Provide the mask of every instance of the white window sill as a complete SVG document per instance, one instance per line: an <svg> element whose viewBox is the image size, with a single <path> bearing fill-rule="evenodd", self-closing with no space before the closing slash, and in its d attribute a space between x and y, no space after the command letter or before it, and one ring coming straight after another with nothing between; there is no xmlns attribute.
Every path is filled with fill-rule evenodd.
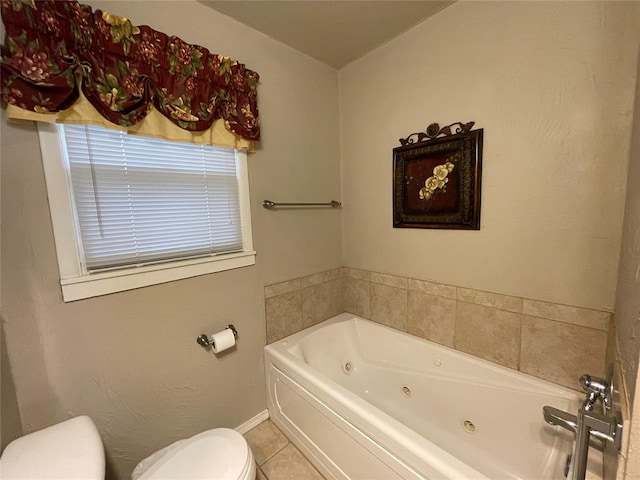
<svg viewBox="0 0 640 480"><path fill-rule="evenodd" d="M162 283L248 266L255 264L255 252L251 251L204 258L179 261L164 264L150 265L120 270L89 274L84 276L62 279L61 283L64 302L68 302Z"/></svg>

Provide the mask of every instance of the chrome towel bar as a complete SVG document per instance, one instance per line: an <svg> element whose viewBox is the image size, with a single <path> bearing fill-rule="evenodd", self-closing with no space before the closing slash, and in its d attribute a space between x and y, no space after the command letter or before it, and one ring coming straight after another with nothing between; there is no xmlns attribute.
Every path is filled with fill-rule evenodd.
<svg viewBox="0 0 640 480"><path fill-rule="evenodd" d="M264 200L262 204L265 209L269 209L271 210L278 207L325 207L338 208L342 206L342 203L338 201L332 200L326 203L278 203L268 200Z"/></svg>

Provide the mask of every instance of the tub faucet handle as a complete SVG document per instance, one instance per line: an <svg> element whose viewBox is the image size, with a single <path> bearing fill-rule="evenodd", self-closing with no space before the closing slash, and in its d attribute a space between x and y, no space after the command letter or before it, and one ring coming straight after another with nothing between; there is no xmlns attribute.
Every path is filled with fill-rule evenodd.
<svg viewBox="0 0 640 480"><path fill-rule="evenodd" d="M595 403L598 399L602 400L603 406L609 407L610 384L604 379L586 374L585 374L580 377L579 382L583 390L588 394L583 406L588 410L592 410Z"/></svg>
<svg viewBox="0 0 640 480"><path fill-rule="evenodd" d="M609 383L604 379L586 374L585 374L580 377L579 381L584 391L588 393L592 391L596 392L600 395L605 395L609 387Z"/></svg>

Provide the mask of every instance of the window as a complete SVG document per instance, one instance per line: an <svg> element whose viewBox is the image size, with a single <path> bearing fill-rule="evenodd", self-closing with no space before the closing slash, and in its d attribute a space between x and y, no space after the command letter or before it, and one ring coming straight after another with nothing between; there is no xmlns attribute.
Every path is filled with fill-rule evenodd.
<svg viewBox="0 0 640 480"><path fill-rule="evenodd" d="M70 125L60 126L40 124L39 130L64 300L69 301L255 264L255 253L252 248L246 153L224 148L172 142L133 135L100 127Z"/></svg>

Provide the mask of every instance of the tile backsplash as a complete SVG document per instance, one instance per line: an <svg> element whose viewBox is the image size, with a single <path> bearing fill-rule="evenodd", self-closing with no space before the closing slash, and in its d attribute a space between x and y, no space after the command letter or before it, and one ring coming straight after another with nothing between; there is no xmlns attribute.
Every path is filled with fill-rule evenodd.
<svg viewBox="0 0 640 480"><path fill-rule="evenodd" d="M268 286L264 288L268 344L341 313L348 312L393 328L574 389L578 388L577 379L584 373L602 376L604 372L607 334L612 318L611 313L436 283L428 281L344 267Z"/></svg>
<svg viewBox="0 0 640 480"><path fill-rule="evenodd" d="M329 318L345 311L344 304L344 269L340 268L276 284L265 286L264 291L265 302L266 332L267 343L271 343Z"/></svg>

